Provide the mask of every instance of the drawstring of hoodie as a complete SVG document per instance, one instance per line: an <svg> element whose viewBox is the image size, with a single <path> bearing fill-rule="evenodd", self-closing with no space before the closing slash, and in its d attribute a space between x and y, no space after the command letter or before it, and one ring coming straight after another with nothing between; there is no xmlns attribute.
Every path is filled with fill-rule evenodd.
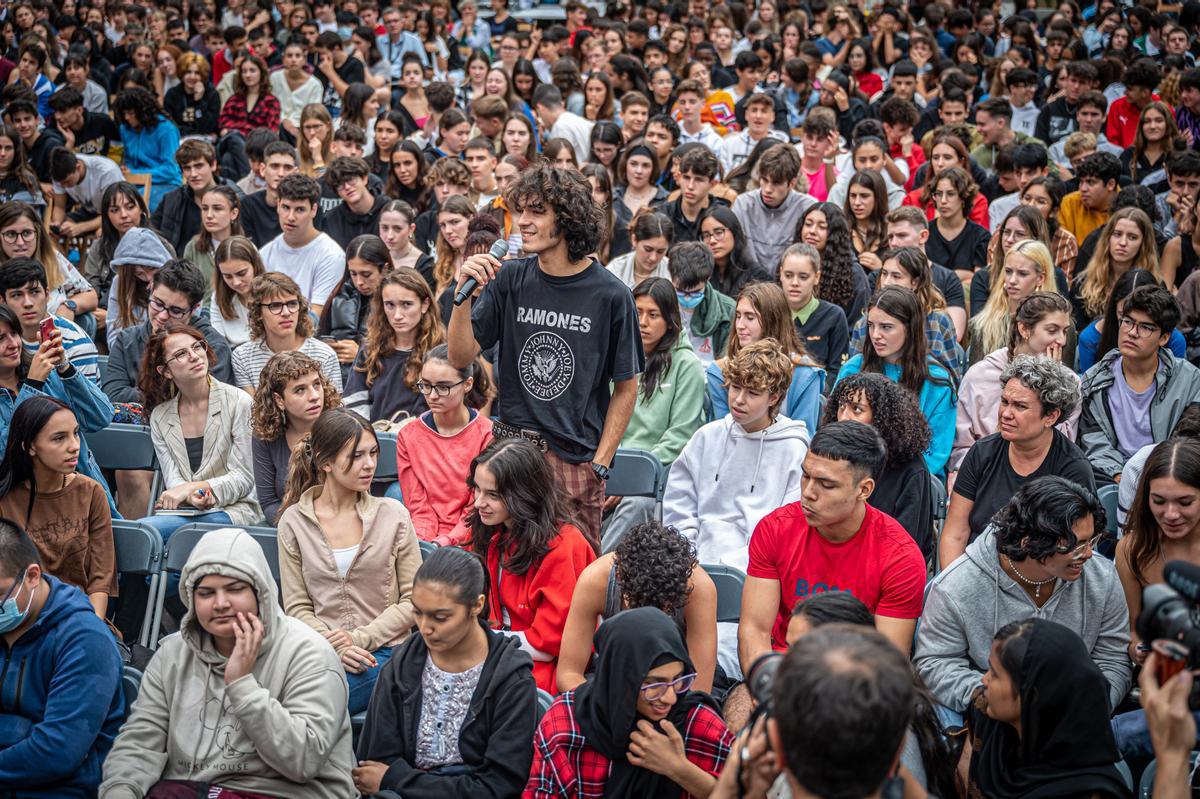
<svg viewBox="0 0 1200 799"><path fill-rule="evenodd" d="M714 483L719 482L720 476L720 467L724 460L729 441L732 436L732 421L730 417L726 417L731 420L729 424L726 426L727 434L722 440L722 448L717 463L717 468L714 474Z"/></svg>
<svg viewBox="0 0 1200 799"><path fill-rule="evenodd" d="M750 493L754 493L755 488L761 465L761 461L764 447L767 428L760 432L760 444L756 461L756 465L750 490Z"/></svg>
<svg viewBox="0 0 1200 799"><path fill-rule="evenodd" d="M756 465L751 484L750 493L754 493L756 483L761 467L762 457L765 445L765 437L770 425L759 433L759 447L756 461ZM714 475L714 483L719 482L720 476L720 467L724 460L733 429L732 424L726 429L730 432L722 441L722 446Z"/></svg>

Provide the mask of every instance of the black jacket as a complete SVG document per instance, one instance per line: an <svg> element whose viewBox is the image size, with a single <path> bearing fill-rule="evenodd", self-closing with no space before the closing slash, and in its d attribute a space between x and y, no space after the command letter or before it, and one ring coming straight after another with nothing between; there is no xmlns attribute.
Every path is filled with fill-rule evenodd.
<svg viewBox="0 0 1200 799"><path fill-rule="evenodd" d="M371 208L364 214L355 213L344 202L324 215L322 230L335 240L342 248L346 248L355 237L364 234L378 235L379 218L384 207L390 200L388 196L376 195Z"/></svg>
<svg viewBox="0 0 1200 799"><path fill-rule="evenodd" d="M319 336L330 336L339 340L353 340L361 344L366 335L367 312L370 304L370 298L363 296L355 287L350 279L346 276L337 292L331 295L323 309L318 331Z"/></svg>
<svg viewBox="0 0 1200 799"><path fill-rule="evenodd" d="M195 199L193 190L185 184L164 195L151 217L152 225L173 248L176 253L182 253L190 240L201 230L202 224L199 207ZM235 183L217 175L216 180L218 185L224 185L234 189L240 199L243 195L241 190Z"/></svg>
<svg viewBox="0 0 1200 799"><path fill-rule="evenodd" d="M532 676L532 661L513 638L488 630L489 651L458 738L460 752L467 774L439 775L415 768L417 733L422 702L422 673L429 653L422 635L415 633L395 650L391 658L380 671L357 748L357 758L390 764L381 782L381 789L393 791L408 799L502 799L519 796L528 778L532 760L532 742L538 719L535 682Z"/></svg>
<svg viewBox="0 0 1200 799"><path fill-rule="evenodd" d="M147 320L137 326L120 330L111 348L108 364L101 388L113 403L139 403L143 401L137 382L145 348L150 335L151 322ZM230 385L234 384L230 348L224 337L212 327L206 314L195 314L188 323L203 334L215 357L215 362L210 371L211 375L222 382Z"/></svg>

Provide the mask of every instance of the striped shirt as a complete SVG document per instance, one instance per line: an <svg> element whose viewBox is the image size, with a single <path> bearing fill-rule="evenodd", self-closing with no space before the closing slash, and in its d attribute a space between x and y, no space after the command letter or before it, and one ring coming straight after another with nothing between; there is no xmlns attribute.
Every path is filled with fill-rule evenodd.
<svg viewBox="0 0 1200 799"><path fill-rule="evenodd" d="M265 340L252 340L233 350L232 361L235 385L240 388L256 389L258 385L261 373L266 364L276 353L267 347ZM334 350L322 341L310 337L305 340L298 350L314 359L320 366L322 373L330 381L340 394L343 389L341 370Z"/></svg>
<svg viewBox="0 0 1200 799"><path fill-rule="evenodd" d="M62 337L62 344L68 361L83 375L98 385L100 380L98 356L97 348L91 338L75 323L62 317L54 316L54 322ZM38 341L32 342L22 340L25 352L36 353L40 345Z"/></svg>

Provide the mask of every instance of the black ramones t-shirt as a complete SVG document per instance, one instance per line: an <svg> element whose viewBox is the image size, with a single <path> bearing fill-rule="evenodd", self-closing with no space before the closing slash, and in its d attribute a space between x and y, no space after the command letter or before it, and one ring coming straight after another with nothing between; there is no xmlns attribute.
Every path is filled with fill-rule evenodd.
<svg viewBox="0 0 1200 799"><path fill-rule="evenodd" d="M595 261L580 274L564 278L547 275L539 268L537 256L506 261L494 281L487 286L473 308L473 334L484 351L497 344L498 418L508 425L540 432L560 457L569 462L585 462L592 457L598 445L610 398L610 383L631 379L642 371L644 362L635 305L629 288Z"/></svg>

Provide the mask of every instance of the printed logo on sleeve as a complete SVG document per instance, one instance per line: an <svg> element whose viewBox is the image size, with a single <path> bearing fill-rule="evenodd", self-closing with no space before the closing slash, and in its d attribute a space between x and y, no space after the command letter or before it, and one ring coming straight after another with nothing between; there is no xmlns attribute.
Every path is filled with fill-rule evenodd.
<svg viewBox="0 0 1200 799"><path fill-rule="evenodd" d="M562 395L572 381L576 366L576 360L572 350L563 338L553 332L543 331L530 336L521 350L518 360L518 371L525 390L539 400L550 401Z"/></svg>

